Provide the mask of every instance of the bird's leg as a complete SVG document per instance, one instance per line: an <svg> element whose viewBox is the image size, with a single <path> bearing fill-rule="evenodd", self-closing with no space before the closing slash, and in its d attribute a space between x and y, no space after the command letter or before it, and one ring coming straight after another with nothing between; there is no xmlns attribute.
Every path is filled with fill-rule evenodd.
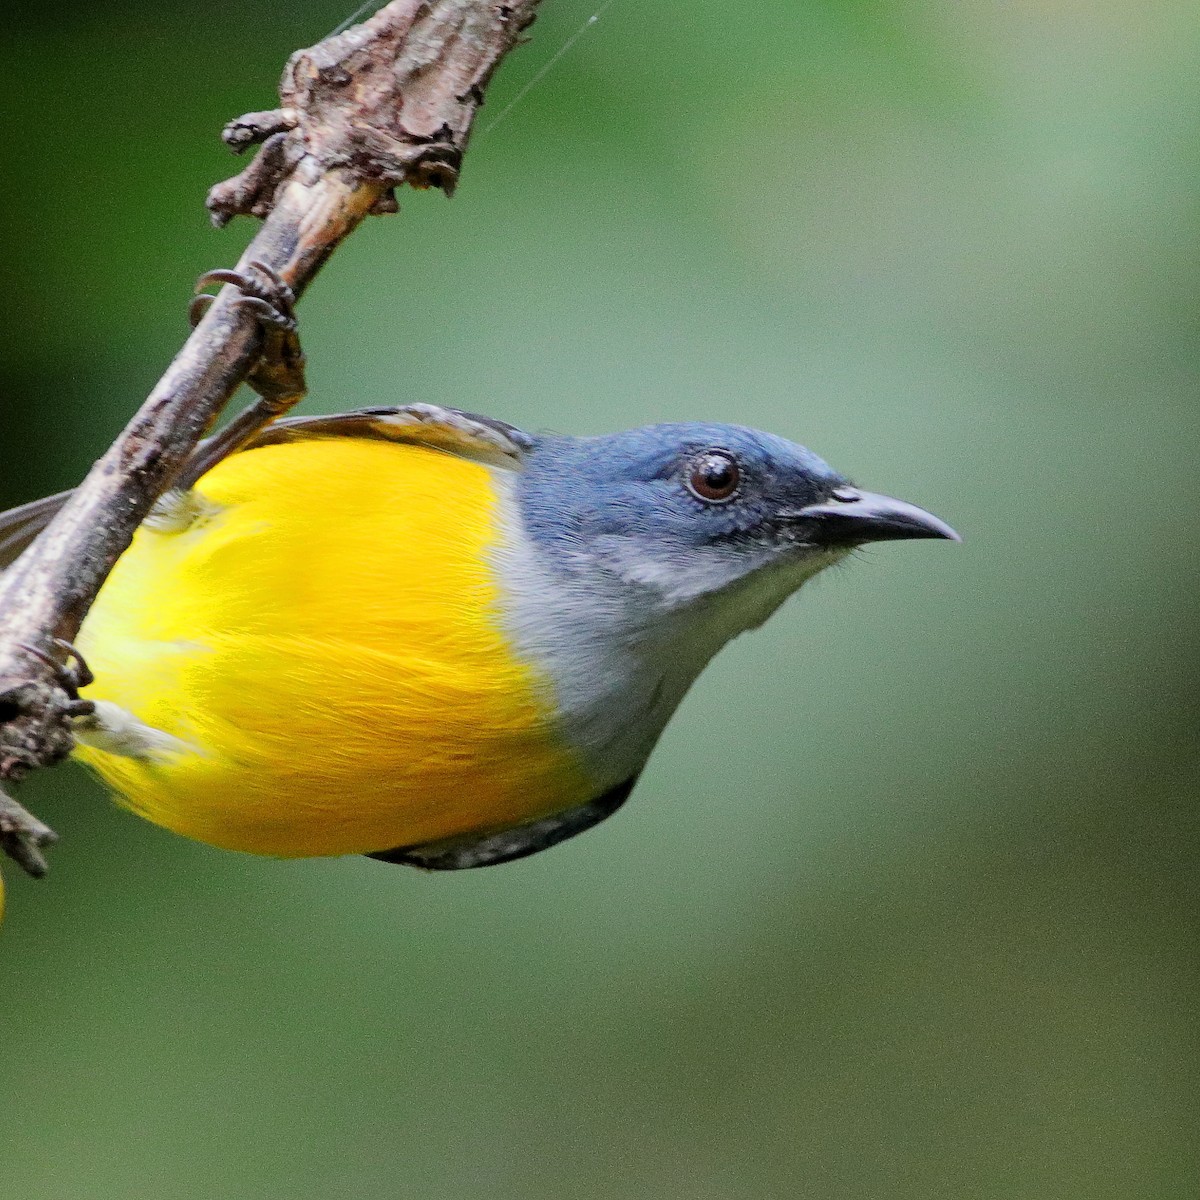
<svg viewBox="0 0 1200 1200"><path fill-rule="evenodd" d="M65 656L63 661L36 647L21 642L21 648L47 664L54 670L56 681L69 698L62 709L72 720L72 733L77 741L116 755L147 761L158 761L187 747L179 738L146 724L122 707L109 701L93 701L80 697L78 690L94 682L94 675L79 651L63 638L53 638L53 645ZM3 819L0 810L0 844L4 839ZM0 801L7 799L0 792Z"/></svg>
<svg viewBox="0 0 1200 1200"><path fill-rule="evenodd" d="M205 441L186 463L173 487L189 489L204 473L246 444L258 431L293 407L307 392L304 370L305 358L299 340L294 308L296 295L271 267L258 260L252 260L246 272L220 268L203 274L197 282L197 291L213 283L228 283L238 288L241 294L233 302L254 312L263 334L262 354L246 381L260 397L219 433ZM189 307L189 320L196 326L215 297L198 293Z"/></svg>
<svg viewBox="0 0 1200 1200"><path fill-rule="evenodd" d="M53 670L55 681L67 697L61 706L63 713L71 719L71 732L76 741L119 756L154 762L189 748L179 738L144 723L127 710L110 701L84 699L78 691L94 682L95 676L78 650L63 638L52 638L52 646L63 657L26 643L20 643L21 649L45 663ZM44 873L45 863L36 852L38 846L50 842L37 840L43 833L53 835L35 822L37 828L21 826L11 814L24 812L0 791L0 846L33 874ZM28 861L11 848L15 845L32 851Z"/></svg>
<svg viewBox="0 0 1200 1200"><path fill-rule="evenodd" d="M145 762L160 762L180 753L189 752L196 753L198 749L171 734L143 722L128 710L113 702L101 700L95 702L92 712L77 718L73 724L73 732L77 742L112 755Z"/></svg>

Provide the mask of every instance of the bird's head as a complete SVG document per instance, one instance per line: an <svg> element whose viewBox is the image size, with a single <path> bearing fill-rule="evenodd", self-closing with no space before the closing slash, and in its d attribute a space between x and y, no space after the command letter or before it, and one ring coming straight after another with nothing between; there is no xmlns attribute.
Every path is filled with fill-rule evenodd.
<svg viewBox="0 0 1200 1200"><path fill-rule="evenodd" d="M651 426L595 438L541 438L531 454L522 488L526 518L531 532L565 568L600 572L644 591L658 604L675 610L702 598L724 596L746 608L744 628L760 622L785 597L813 575L867 542L918 538L960 539L946 523L912 504L857 488L807 448L770 434L734 425L683 423Z"/></svg>

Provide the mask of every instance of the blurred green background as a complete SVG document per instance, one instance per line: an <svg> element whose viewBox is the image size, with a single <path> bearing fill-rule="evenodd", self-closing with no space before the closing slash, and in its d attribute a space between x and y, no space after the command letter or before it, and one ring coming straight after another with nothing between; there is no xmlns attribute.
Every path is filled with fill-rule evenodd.
<svg viewBox="0 0 1200 1200"><path fill-rule="evenodd" d="M32 780L21 795L63 834L49 879L35 884L6 869L10 910L0 936L0 1153L4 1194L50 1200L411 1198L1194 1198L1200 1191L1196 532L1199 11L1191 0L857 0L615 4L494 131L495 113L595 10L574 0L548 0L532 41L501 72L456 197L403 195L401 217L372 220L333 258L301 310L315 411L426 399L488 412L524 426L588 433L669 418L734 419L802 440L862 483L925 504L961 529L967 543L882 546L817 584L710 668L669 729L628 809L586 837L504 869L431 877L367 861L275 862L225 854L175 838L115 809L74 766ZM0 503L13 504L76 482L179 347L193 278L238 256L250 223L212 232L201 204L206 187L234 170L216 136L226 118L270 105L282 61L347 15L330 0L277 6L217 1L198 10L136 1L18 10L0 49L6 133Z"/></svg>

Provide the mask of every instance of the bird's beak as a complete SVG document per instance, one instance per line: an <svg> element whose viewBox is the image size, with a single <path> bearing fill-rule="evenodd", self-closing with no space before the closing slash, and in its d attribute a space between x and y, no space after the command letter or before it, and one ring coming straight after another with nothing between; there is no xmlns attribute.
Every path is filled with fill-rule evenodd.
<svg viewBox="0 0 1200 1200"><path fill-rule="evenodd" d="M961 542L961 537L948 525L932 514L916 506L894 498L849 487L839 487L828 501L808 506L788 515L789 519L804 520L812 523L808 540L817 545L849 547L863 543L888 540L935 538Z"/></svg>

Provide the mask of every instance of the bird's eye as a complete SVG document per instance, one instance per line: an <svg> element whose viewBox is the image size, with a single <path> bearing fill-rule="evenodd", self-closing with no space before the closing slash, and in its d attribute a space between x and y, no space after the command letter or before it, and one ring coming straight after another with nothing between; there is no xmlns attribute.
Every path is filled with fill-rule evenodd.
<svg viewBox="0 0 1200 1200"><path fill-rule="evenodd" d="M738 489L741 473L736 460L727 452L720 450L708 450L696 456L690 464L687 485L694 495L707 502L723 502L732 498Z"/></svg>

